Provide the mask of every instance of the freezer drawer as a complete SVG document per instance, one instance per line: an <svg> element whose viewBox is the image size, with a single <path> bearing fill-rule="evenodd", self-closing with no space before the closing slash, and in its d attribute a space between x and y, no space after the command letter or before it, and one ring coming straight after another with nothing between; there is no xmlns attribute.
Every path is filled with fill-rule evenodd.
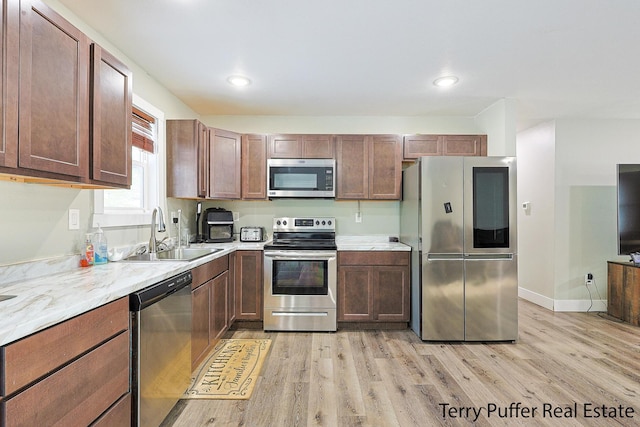
<svg viewBox="0 0 640 427"><path fill-rule="evenodd" d="M465 339L465 303L464 262L462 254L456 255L428 255L422 267L422 305L421 336L422 340L437 341L461 341Z"/></svg>

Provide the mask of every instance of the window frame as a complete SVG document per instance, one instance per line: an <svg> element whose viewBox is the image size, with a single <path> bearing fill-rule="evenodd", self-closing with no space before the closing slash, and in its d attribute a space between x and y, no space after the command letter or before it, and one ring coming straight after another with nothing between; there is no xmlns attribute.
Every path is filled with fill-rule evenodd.
<svg viewBox="0 0 640 427"><path fill-rule="evenodd" d="M116 227L128 227L150 225L152 212L155 207L161 205L161 200L166 198L166 182L162 178L166 173L165 132L165 116L163 112L137 95L133 94L133 105L153 116L156 120L156 131L155 152L157 165L155 169L157 174L156 179L156 188L155 195L149 194L147 202L149 206L141 212L137 209L135 210L109 211L105 212L104 203L104 190L94 190L94 210L92 224L93 228L97 228L98 224L103 228Z"/></svg>

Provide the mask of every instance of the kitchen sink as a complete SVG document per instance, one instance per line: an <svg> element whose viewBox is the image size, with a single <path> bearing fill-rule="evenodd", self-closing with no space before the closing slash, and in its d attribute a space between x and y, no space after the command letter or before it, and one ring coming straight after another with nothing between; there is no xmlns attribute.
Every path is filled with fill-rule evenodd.
<svg viewBox="0 0 640 427"><path fill-rule="evenodd" d="M16 295L0 295L0 302L6 300L11 299L16 297Z"/></svg>
<svg viewBox="0 0 640 427"><path fill-rule="evenodd" d="M124 261L191 261L220 251L223 249L201 248L179 248L153 253L148 253L133 255L124 259Z"/></svg>

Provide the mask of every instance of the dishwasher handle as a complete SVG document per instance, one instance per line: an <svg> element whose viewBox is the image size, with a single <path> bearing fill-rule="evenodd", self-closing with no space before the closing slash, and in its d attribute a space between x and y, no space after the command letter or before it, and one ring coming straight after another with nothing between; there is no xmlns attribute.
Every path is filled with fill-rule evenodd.
<svg viewBox="0 0 640 427"><path fill-rule="evenodd" d="M192 281L192 275L191 271L185 272L162 281L130 294L130 311L137 312L159 301L185 287L191 285Z"/></svg>

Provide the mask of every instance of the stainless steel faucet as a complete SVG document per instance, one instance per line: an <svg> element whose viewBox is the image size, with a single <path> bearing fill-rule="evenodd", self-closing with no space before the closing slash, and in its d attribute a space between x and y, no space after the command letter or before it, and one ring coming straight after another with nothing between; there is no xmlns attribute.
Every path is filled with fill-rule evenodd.
<svg viewBox="0 0 640 427"><path fill-rule="evenodd" d="M149 243L149 253L157 253L157 242L155 234L156 230L156 215L159 214L157 226L157 232L165 232L166 228L165 223L163 217L162 209L158 206L154 210L152 214L151 227L151 235Z"/></svg>

